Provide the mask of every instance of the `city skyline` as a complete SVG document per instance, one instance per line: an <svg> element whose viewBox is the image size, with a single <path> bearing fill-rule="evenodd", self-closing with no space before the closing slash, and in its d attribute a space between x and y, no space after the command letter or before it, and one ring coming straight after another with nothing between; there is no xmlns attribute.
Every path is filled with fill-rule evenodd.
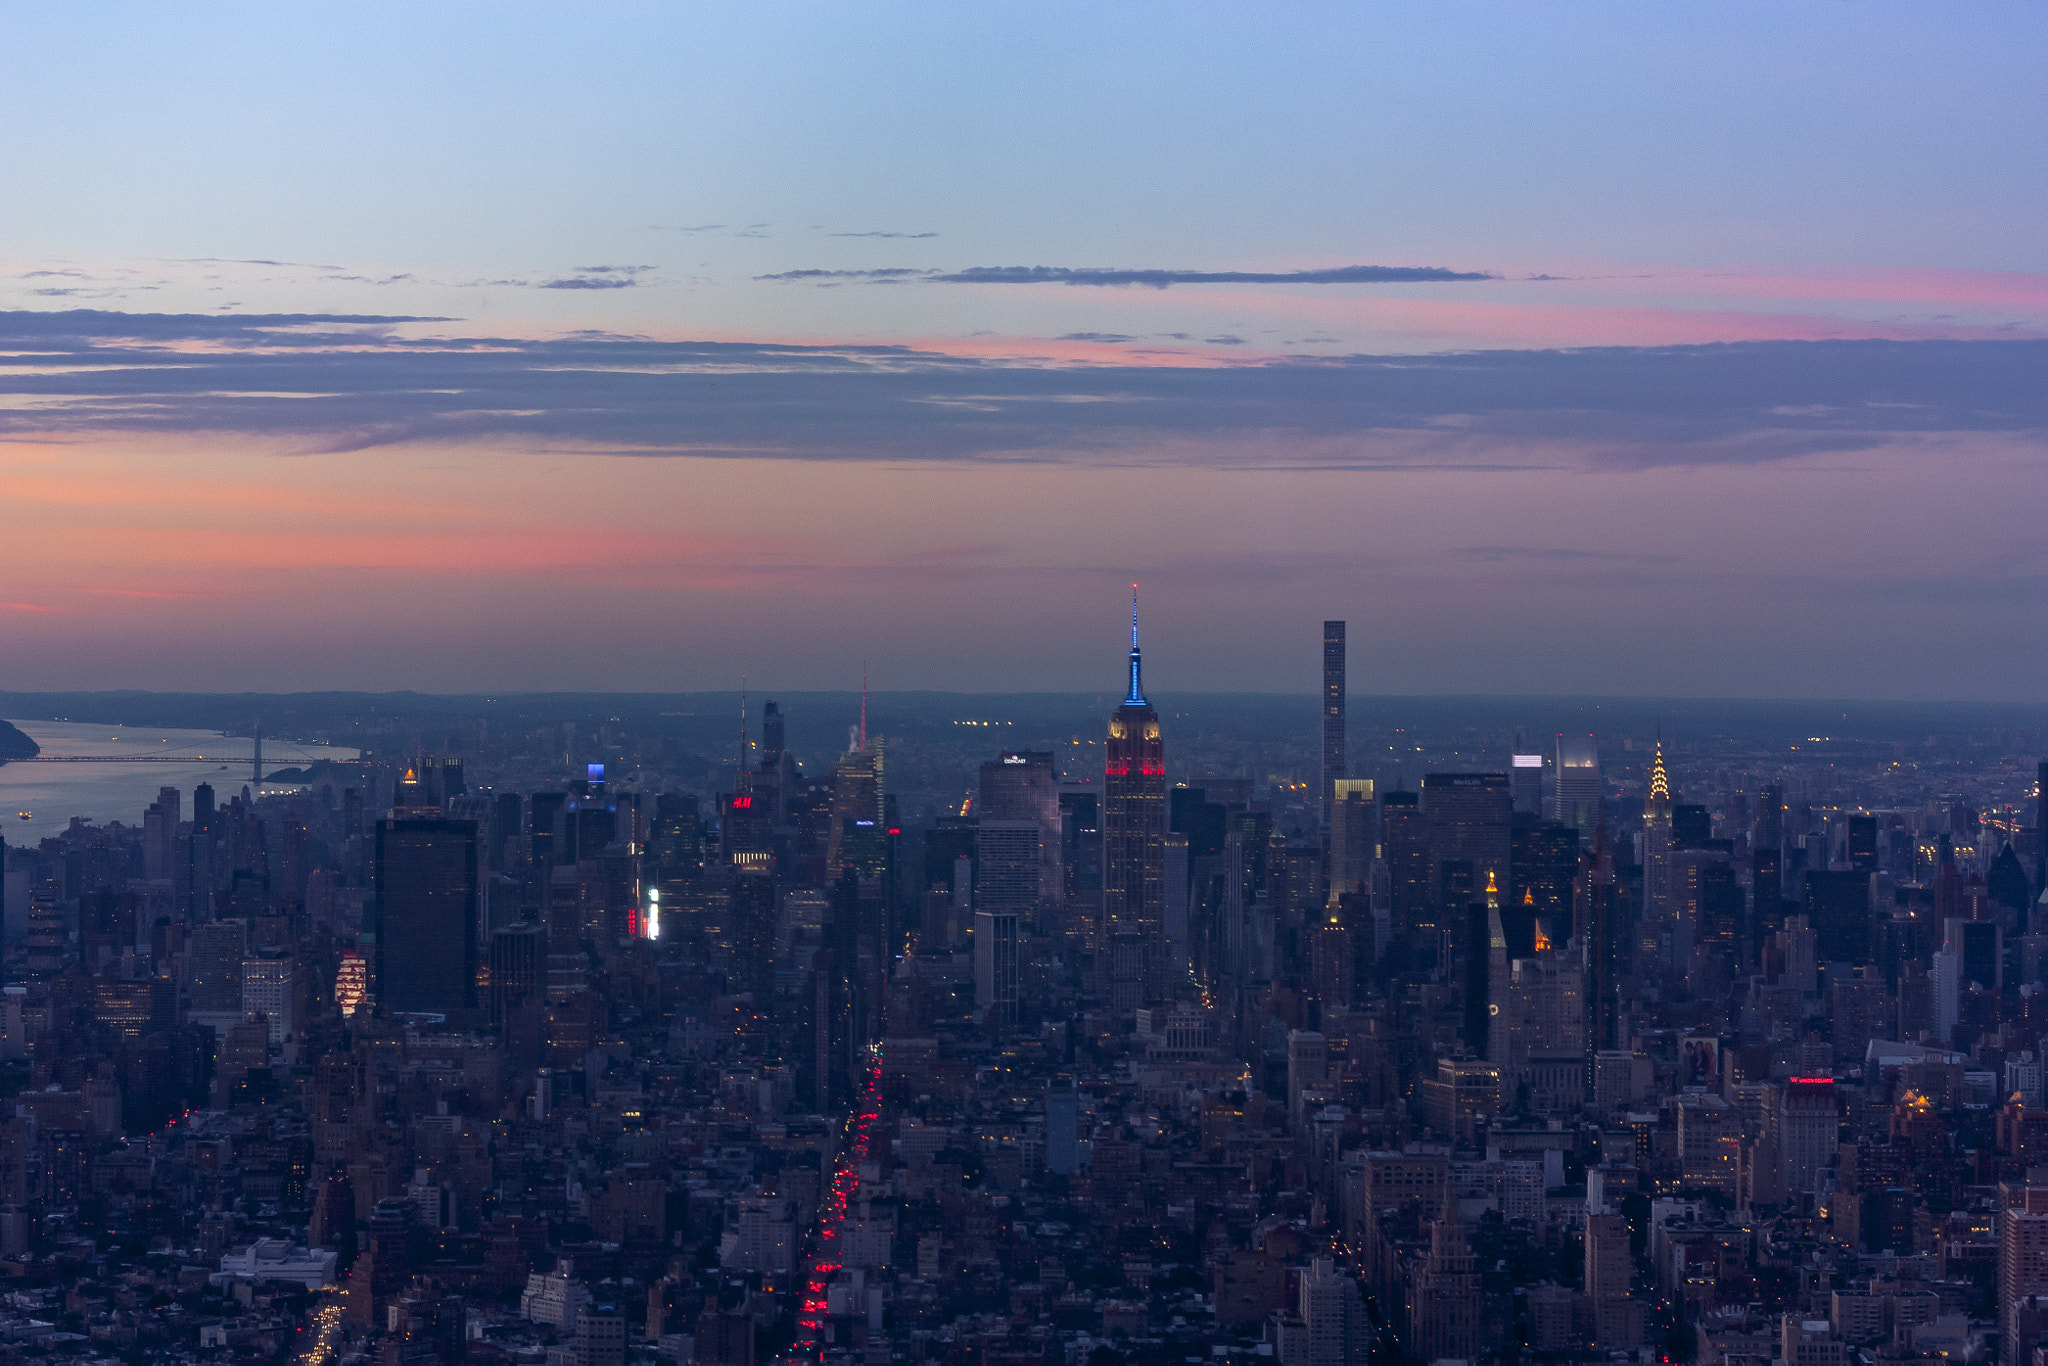
<svg viewBox="0 0 2048 1366"><path fill-rule="evenodd" d="M1872 0L1243 5L909 0L142 6L0 7L0 904L0 1366L2048 1366L2048 177L2048 6Z"/></svg>
<svg viewBox="0 0 2048 1366"><path fill-rule="evenodd" d="M595 32L546 7L516 6L486 32L453 13L270 14L257 10L10 15L9 49L33 55L11 97L0 259L0 625L8 641L0 688L560 690L587 684L591 659L631 690L702 690L745 672L785 689L842 686L870 659L878 688L1091 689L1120 583L1148 583L1154 659L1189 690L1315 691L1295 646L1327 617L1354 623L1357 680L1381 692L2042 700L2048 660L2032 510L2048 495L2039 376L2048 341L2042 187L2010 168L2041 162L2048 123L2023 61L2048 35L2038 12L1982 6L1965 25L1906 6L1658 10L1579 5L1239 15L1227 10L614 8Z"/></svg>
<svg viewBox="0 0 2048 1366"><path fill-rule="evenodd" d="M269 736L274 774L194 733L116 729L94 754L9 734L11 762L147 761L118 805L1 843L2 992L0 1246L17 1268L7 1314L48 1313L53 1362L91 1364L61 1344L128 1340L123 1360L190 1366L201 1349L316 1335L307 1355L450 1366L540 1349L574 1366L935 1365L969 1327L1016 1362L1156 1366L1206 1354L1311 1366L1441 1359L1606 1361L1617 1352L1725 1361L1774 1334L1791 1360L1828 1362L1889 1336L1888 1361L2025 1360L2048 1331L2037 1261L2047 896L2048 723L2028 708L1872 707L1786 744L1784 706L1721 707L1718 725L1635 743L1625 709L1592 706L1616 728L1558 735L1554 764L1495 703L1381 699L1354 732L1343 709L1350 623L1323 621L1324 697L1155 706L1144 680L1135 586L1122 694L971 718L937 696L797 695L687 710L665 697L299 694ZM253 699L96 694L81 708L234 707Z"/></svg>

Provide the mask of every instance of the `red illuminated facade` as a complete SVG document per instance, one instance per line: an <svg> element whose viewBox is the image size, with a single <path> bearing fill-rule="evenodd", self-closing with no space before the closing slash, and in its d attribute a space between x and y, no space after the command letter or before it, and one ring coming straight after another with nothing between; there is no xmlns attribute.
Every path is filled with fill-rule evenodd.
<svg viewBox="0 0 2048 1366"><path fill-rule="evenodd" d="M1143 695L1134 585L1128 695L1109 720L1101 817L1103 860L1102 952L1115 953L1117 939L1135 940L1143 975L1138 985L1145 1000L1162 995L1161 973L1167 957L1164 936L1164 875L1167 802L1163 746L1158 715Z"/></svg>

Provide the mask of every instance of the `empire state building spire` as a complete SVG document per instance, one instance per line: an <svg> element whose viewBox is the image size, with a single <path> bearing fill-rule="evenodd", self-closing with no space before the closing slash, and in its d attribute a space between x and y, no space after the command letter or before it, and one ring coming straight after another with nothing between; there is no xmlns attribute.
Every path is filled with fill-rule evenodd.
<svg viewBox="0 0 2048 1366"><path fill-rule="evenodd" d="M1109 719L1101 807L1104 883L1097 949L1111 956L1112 1007L1121 1013L1164 997L1168 980L1169 951L1165 931L1165 889L1166 779L1159 716L1143 695L1134 584L1128 694Z"/></svg>
<svg viewBox="0 0 2048 1366"><path fill-rule="evenodd" d="M1146 705L1141 679L1141 656L1138 634L1138 612L1137 595L1138 585L1134 582L1132 590L1131 646L1129 656L1129 691L1124 705Z"/></svg>

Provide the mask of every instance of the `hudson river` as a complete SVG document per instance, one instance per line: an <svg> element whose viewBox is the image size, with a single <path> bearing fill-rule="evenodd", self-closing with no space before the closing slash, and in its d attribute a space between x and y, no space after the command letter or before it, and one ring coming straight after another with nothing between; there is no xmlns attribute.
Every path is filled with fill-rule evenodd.
<svg viewBox="0 0 2048 1366"><path fill-rule="evenodd" d="M102 825L115 820L139 826L145 809L164 785L181 789L183 817L190 819L193 789L202 782L213 785L216 803L223 806L251 780L252 739L199 730L151 729L11 718L13 724L37 742L45 755L190 755L191 763L77 763L11 762L0 766L0 835L13 845L31 844L65 829L74 815ZM265 738L264 768L270 772L292 766L306 756L348 759L358 757L356 749L303 744ZM291 791L289 785L265 784L264 792Z"/></svg>

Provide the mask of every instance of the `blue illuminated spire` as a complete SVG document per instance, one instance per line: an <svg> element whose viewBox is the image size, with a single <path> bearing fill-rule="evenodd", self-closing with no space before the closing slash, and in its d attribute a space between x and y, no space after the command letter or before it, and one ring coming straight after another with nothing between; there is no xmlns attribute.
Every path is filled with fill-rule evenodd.
<svg viewBox="0 0 2048 1366"><path fill-rule="evenodd" d="M1137 584L1132 584L1132 609L1131 646L1129 658L1130 680L1129 693L1125 701L1125 705L1147 705L1141 686L1141 659L1138 636Z"/></svg>

